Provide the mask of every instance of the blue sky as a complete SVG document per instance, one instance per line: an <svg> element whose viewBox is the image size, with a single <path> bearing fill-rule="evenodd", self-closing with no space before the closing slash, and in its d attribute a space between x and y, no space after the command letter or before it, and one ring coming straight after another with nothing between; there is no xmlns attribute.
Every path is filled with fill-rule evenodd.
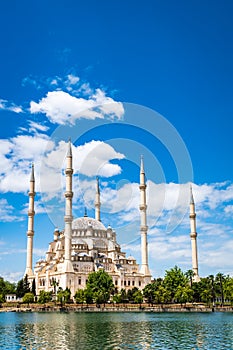
<svg viewBox="0 0 233 350"><path fill-rule="evenodd" d="M139 214L138 210L139 192L138 188L140 155L144 154L147 181L150 267L154 277L163 276L165 270L177 264L185 270L191 267L188 209L189 181L193 183L194 195L196 202L200 276L220 272L232 274L233 214L233 163L231 159L232 142L233 42L233 1L105 1L9 1L1 4L0 19L1 42L0 71L0 166L0 275L10 280L18 280L24 274L26 257L27 206L28 200L27 193L31 162L35 162L36 180L35 254L34 262L44 254L53 236L54 227L63 228L64 197L64 177L62 173L68 137L72 137L74 158L74 217L83 216L85 205L91 217L94 213L93 208L95 176L100 175L103 224L116 228L118 240L125 251L140 260Z"/></svg>

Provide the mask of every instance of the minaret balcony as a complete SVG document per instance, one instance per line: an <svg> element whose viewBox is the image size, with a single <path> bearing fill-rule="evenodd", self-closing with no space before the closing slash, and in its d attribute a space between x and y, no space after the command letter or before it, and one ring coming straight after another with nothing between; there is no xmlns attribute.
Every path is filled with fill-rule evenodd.
<svg viewBox="0 0 233 350"><path fill-rule="evenodd" d="M71 191L66 191L65 194L65 198L72 198L73 196L73 192Z"/></svg>
<svg viewBox="0 0 233 350"><path fill-rule="evenodd" d="M141 226L140 229L141 232L143 232L147 233L148 229L148 226Z"/></svg>
<svg viewBox="0 0 233 350"><path fill-rule="evenodd" d="M147 184L140 184L139 187L140 190L145 190L147 186L145 185Z"/></svg>
<svg viewBox="0 0 233 350"><path fill-rule="evenodd" d="M35 197L36 193L33 191L29 191L28 194L28 196L33 197Z"/></svg>
<svg viewBox="0 0 233 350"><path fill-rule="evenodd" d="M194 213L190 213L190 217L189 215L190 219L195 219L196 218L196 214Z"/></svg>
<svg viewBox="0 0 233 350"><path fill-rule="evenodd" d="M27 231L27 236L29 237L33 237L34 235L34 231L30 230L31 231Z"/></svg>
<svg viewBox="0 0 233 350"><path fill-rule="evenodd" d="M65 215L64 217L64 221L68 223L72 223L73 219L73 216L71 215Z"/></svg>
<svg viewBox="0 0 233 350"><path fill-rule="evenodd" d="M192 232L191 234L190 232L190 237L191 239L195 239L197 237L197 233L196 232Z"/></svg>
<svg viewBox="0 0 233 350"><path fill-rule="evenodd" d="M72 175L73 173L73 169L71 168L66 168L65 173L67 175Z"/></svg>

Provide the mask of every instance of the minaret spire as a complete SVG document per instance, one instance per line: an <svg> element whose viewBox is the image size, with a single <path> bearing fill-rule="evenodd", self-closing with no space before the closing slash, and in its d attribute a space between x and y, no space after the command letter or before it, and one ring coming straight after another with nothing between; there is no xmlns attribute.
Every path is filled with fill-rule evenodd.
<svg viewBox="0 0 233 350"><path fill-rule="evenodd" d="M68 147L66 159L66 168L65 172L66 176L66 182L65 203L65 215L64 219L65 223L65 255L64 272L68 273L69 272L73 272L73 266L71 262L71 248L72 226L72 222L73 218L72 213L72 200L73 196L72 187L72 176L73 172L72 165L72 153L71 142L69 139L68 146ZM69 287L67 284L65 287Z"/></svg>
<svg viewBox="0 0 233 350"><path fill-rule="evenodd" d="M25 275L32 276L33 274L32 263L33 247L34 227L34 217L35 213L34 208L35 186L34 165L32 162L31 174L30 179L29 194L28 192L29 200L28 221L27 242L27 259L26 266Z"/></svg>
<svg viewBox="0 0 233 350"><path fill-rule="evenodd" d="M192 258L192 269L194 274L193 279L194 282L198 282L200 279L198 272L198 261L197 248L197 244L196 237L197 239L196 225L196 221L195 204L192 190L192 186L190 184L190 225L191 231L190 236L191 240Z"/></svg>
<svg viewBox="0 0 233 350"><path fill-rule="evenodd" d="M101 221L100 214L100 206L101 208L100 196L99 179L99 177L96 177L96 188L95 205L95 219L99 221Z"/></svg>
<svg viewBox="0 0 233 350"><path fill-rule="evenodd" d="M140 175L140 183L139 187L141 195L140 206L141 223L140 227L141 235L141 273L146 276L151 277L148 264L148 253L147 232L148 228L147 223L147 215L146 210L147 212L146 195L146 185L145 180L144 161L143 156L141 156Z"/></svg>
<svg viewBox="0 0 233 350"><path fill-rule="evenodd" d="M190 204L195 204L194 201L194 199L192 190L192 186L190 183Z"/></svg>

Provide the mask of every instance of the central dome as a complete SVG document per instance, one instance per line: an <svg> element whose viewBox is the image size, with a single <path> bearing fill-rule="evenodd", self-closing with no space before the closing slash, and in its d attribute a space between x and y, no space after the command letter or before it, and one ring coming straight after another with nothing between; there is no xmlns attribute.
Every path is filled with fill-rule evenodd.
<svg viewBox="0 0 233 350"><path fill-rule="evenodd" d="M91 226L94 230L99 230L104 231L102 230L106 231L106 229L104 225L99 221L93 218L87 217L80 217L82 218L78 218L74 220L73 219L72 225L72 229L81 230L81 229L84 230Z"/></svg>

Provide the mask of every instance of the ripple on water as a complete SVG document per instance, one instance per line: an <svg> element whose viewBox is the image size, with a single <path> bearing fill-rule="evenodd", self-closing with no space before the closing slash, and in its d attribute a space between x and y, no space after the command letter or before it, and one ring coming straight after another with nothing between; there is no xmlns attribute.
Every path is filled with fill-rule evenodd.
<svg viewBox="0 0 233 350"><path fill-rule="evenodd" d="M119 350L132 349L137 350L156 349L163 350L176 349L195 350L199 349L208 350L216 349L220 350L225 349L233 349L233 314L205 314L201 313L193 314L183 314L179 313L173 314L139 313L72 313L68 314L56 313L0 313L0 349L19 350L25 350L29 349L36 350L69 350L73 349L84 350Z"/></svg>

